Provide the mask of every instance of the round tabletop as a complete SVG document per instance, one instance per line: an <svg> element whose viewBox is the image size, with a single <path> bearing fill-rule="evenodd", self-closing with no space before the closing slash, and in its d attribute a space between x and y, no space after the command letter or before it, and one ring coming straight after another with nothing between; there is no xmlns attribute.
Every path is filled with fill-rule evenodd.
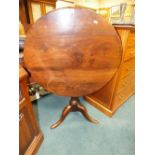
<svg viewBox="0 0 155 155"><path fill-rule="evenodd" d="M58 95L67 96L82 96L87 95L96 91L103 87L114 75L118 68L120 64L122 56L122 51L121 42L119 37L113 26L104 20L103 17L90 10L82 8L62 8L50 12L44 16L43 16L35 23L32 26L28 32L24 47L24 61L28 70L31 74L34 80L37 82L47 90L54 93Z"/></svg>

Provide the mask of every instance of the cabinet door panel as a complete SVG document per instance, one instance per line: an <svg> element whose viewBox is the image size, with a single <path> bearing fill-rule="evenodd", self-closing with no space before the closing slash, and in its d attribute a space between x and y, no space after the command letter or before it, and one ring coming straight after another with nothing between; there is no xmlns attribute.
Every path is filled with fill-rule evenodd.
<svg viewBox="0 0 155 155"><path fill-rule="evenodd" d="M51 11L55 8L51 5L46 4L45 6L46 12L47 14L50 10Z"/></svg>
<svg viewBox="0 0 155 155"><path fill-rule="evenodd" d="M124 61L128 60L134 57L135 53L134 48L135 50L135 33L134 32L130 32L127 43L127 48L126 46Z"/></svg>
<svg viewBox="0 0 155 155"><path fill-rule="evenodd" d="M20 147L19 145L20 151L19 149L20 155L23 155L24 154L26 150L29 146L33 140L33 139L35 135L34 131L32 127L32 123L30 118L29 115L28 110L26 104L24 103L22 104L25 104L21 109L20 111L19 118L19 143Z"/></svg>
<svg viewBox="0 0 155 155"><path fill-rule="evenodd" d="M126 77L127 76L129 76L127 75L133 72L134 72L135 64L135 60L134 59L130 59L130 60L123 62L122 66L121 67L120 75L120 79L122 79Z"/></svg>
<svg viewBox="0 0 155 155"><path fill-rule="evenodd" d="M38 3L32 2L31 4L33 16L33 20L34 22L39 18L40 18L42 14L41 11L41 7L40 3Z"/></svg>
<svg viewBox="0 0 155 155"><path fill-rule="evenodd" d="M129 89L132 88L133 90L134 86L134 76L135 78L134 72L131 72L129 75L124 78L119 80L118 88L117 89L115 93L116 93L116 95L120 93L120 92L124 93L123 92L131 90Z"/></svg>
<svg viewBox="0 0 155 155"><path fill-rule="evenodd" d="M118 86L118 87L115 93L113 100L113 110L118 108L121 104L125 102L128 98L130 96L134 93L134 89L135 85L133 84L135 84L134 79L134 73L135 72L131 73L126 77L125 78L120 80Z"/></svg>

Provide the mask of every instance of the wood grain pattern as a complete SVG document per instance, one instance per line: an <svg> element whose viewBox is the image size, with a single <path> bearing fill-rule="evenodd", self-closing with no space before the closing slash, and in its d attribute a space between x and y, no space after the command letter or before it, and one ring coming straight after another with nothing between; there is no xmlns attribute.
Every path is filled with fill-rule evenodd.
<svg viewBox="0 0 155 155"><path fill-rule="evenodd" d="M62 8L53 11L44 16L37 21L31 28L28 33L24 49L24 59L26 66L30 72L34 80L40 84L46 89L51 92L64 96L81 96L86 95L98 90L104 86L113 76L117 70L120 64L122 56L122 52L121 43L119 38L113 26L104 21L102 17L94 12L90 10L82 8Z"/></svg>
<svg viewBox="0 0 155 155"><path fill-rule="evenodd" d="M27 0L20 0L19 3L19 18L21 22L21 23L24 27L25 34L28 30L30 22L28 10L28 5Z"/></svg>
<svg viewBox="0 0 155 155"><path fill-rule="evenodd" d="M87 96L85 96L85 99L91 104L104 113L109 116L112 116L119 107L134 93L135 81L135 55L134 48L135 50L134 43L135 39L134 38L135 33L134 31L134 27L128 26L130 27L125 26L125 27L118 25L116 27L117 31L121 38L123 50L123 55L120 67L119 68L115 75L103 88L96 92Z"/></svg>
<svg viewBox="0 0 155 155"><path fill-rule="evenodd" d="M43 139L43 135L38 126L35 118L30 100L28 93L27 83L27 79L28 75L24 69L20 66L19 72L20 86L20 92L19 109L19 154L22 155L34 155L37 150Z"/></svg>

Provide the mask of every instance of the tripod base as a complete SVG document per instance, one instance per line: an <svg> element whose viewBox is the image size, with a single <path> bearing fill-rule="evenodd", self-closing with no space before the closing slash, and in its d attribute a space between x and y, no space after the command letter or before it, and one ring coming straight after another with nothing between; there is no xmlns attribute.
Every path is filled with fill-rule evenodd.
<svg viewBox="0 0 155 155"><path fill-rule="evenodd" d="M51 125L51 127L52 129L57 127L63 122L67 115L71 112L80 111L87 120L93 123L98 124L99 122L91 117L88 113L87 109L81 104L79 98L77 97L71 97L69 105L66 106L63 111L60 118L55 124Z"/></svg>

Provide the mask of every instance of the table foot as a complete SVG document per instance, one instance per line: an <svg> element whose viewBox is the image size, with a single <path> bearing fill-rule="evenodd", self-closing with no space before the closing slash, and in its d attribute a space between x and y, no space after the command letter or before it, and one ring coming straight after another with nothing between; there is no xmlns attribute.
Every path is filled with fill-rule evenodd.
<svg viewBox="0 0 155 155"><path fill-rule="evenodd" d="M64 120L69 113L72 112L78 111L81 112L86 119L91 122L96 124L100 123L98 121L94 119L89 115L87 110L86 107L81 104L79 98L77 97L71 97L69 105L66 106L63 111L60 118L55 124L51 125L52 130L53 129L59 126Z"/></svg>
<svg viewBox="0 0 155 155"><path fill-rule="evenodd" d="M79 110L87 120L93 123L97 124L100 123L89 115L87 110L86 107L85 107L81 104L79 104L77 105Z"/></svg>
<svg viewBox="0 0 155 155"><path fill-rule="evenodd" d="M49 128L53 128L51 129L58 127L64 120L69 113L70 111L71 113L72 109L71 105L67 105L64 109L59 120L54 124L50 126L52 127Z"/></svg>

